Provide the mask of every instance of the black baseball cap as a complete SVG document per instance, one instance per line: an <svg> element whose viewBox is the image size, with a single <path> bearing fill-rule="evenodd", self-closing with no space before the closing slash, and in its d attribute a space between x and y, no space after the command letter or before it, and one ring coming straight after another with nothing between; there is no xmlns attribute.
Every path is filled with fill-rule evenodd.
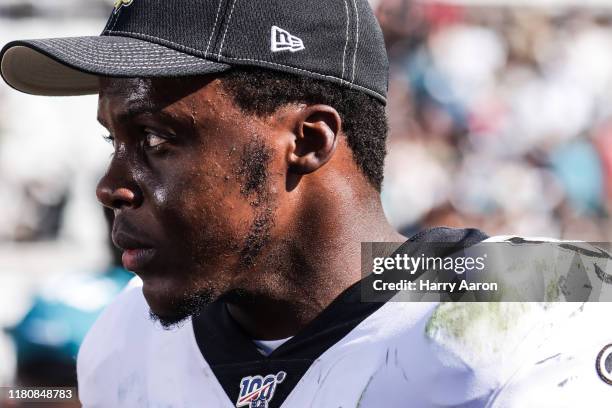
<svg viewBox="0 0 612 408"><path fill-rule="evenodd" d="M117 0L101 36L12 41L0 51L1 76L11 87L26 93L51 96L94 94L98 92L98 77L175 77L219 73L238 66L254 66L329 81L367 93L385 103L388 83L388 61L381 30L367 0Z"/></svg>

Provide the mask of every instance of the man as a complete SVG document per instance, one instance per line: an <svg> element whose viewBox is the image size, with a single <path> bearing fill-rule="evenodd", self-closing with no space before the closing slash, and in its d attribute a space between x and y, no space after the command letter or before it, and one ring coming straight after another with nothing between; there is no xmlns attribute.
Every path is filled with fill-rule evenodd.
<svg viewBox="0 0 612 408"><path fill-rule="evenodd" d="M361 302L361 262L361 242L405 242L385 220L379 198L385 149L386 121L384 111L388 67L381 32L365 0L297 1L202 0L198 1L118 0L102 37L11 42L2 51L2 76L11 86L25 92L46 95L99 94L99 121L108 129L115 153L97 189L98 200L115 211L113 240L123 251L123 265L140 276L143 285L126 291L109 307L90 332L79 354L79 395L85 407L328 407L535 406L544 401L560 406L580 394L580 401L601 402L609 396L606 342L612 341L612 334L589 337L587 352L571 354L562 348L542 349L541 339L557 339L585 325L582 318L572 326L537 325L576 312L563 307L554 315L538 304L453 304L390 302L393 291L372 302ZM481 231L438 228L413 236L398 252L444 254L487 239ZM433 242L448 244L446 252L428 250ZM535 388L531 387L532 372L547 380Z"/></svg>

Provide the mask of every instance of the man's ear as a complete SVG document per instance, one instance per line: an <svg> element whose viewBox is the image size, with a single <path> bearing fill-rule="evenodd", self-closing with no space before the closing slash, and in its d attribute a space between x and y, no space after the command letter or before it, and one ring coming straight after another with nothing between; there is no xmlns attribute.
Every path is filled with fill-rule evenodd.
<svg viewBox="0 0 612 408"><path fill-rule="evenodd" d="M290 171L296 174L308 174L313 172L325 165L332 157L336 149L338 137L341 130L342 122L339 114L333 107L326 105L312 105L301 109L296 113L294 124L295 144L294 148L289 151L288 162Z"/></svg>

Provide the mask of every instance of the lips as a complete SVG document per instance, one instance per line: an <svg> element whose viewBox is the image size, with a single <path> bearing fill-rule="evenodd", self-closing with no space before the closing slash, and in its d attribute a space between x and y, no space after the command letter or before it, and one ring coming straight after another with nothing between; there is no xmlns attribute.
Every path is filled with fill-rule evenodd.
<svg viewBox="0 0 612 408"><path fill-rule="evenodd" d="M153 259L156 251L152 245L139 238L134 237L135 234L131 234L121 229L113 228L113 232L112 236L114 244L123 251L122 258L123 266L128 270L135 272L142 271Z"/></svg>
<svg viewBox="0 0 612 408"><path fill-rule="evenodd" d="M131 271L136 272L143 270L146 266L153 258L155 254L155 250L151 248L140 248L136 249L127 249L123 251L122 257L122 261L124 268Z"/></svg>

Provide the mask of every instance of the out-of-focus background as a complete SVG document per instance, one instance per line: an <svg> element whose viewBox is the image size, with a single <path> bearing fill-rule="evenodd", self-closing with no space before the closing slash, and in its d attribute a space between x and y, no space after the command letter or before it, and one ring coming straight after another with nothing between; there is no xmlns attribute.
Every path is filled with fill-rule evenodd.
<svg viewBox="0 0 612 408"><path fill-rule="evenodd" d="M371 0L385 33L391 64L389 111L391 129L383 201L391 222L406 235L429 225L474 226L492 234L514 234L595 241L611 241L612 227L608 214L612 198L612 0ZM95 121L96 97L62 98L33 97L20 94L2 83L0 87L0 330L0 385L20 383L33 385L70 384L76 350L91 321L128 280L130 276L117 267L108 245L104 213L95 201L94 188L112 150L103 140L104 131ZM0 0L0 45L12 39L100 34L113 0Z"/></svg>

